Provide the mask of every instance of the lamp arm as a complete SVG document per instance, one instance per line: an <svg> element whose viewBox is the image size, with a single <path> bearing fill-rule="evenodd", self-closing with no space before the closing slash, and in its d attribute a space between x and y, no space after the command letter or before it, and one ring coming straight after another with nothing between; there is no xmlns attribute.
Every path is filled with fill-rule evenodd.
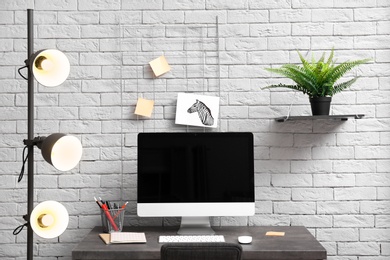
<svg viewBox="0 0 390 260"><path fill-rule="evenodd" d="M32 148L36 145L39 149L41 149L43 141L47 138L45 137L38 136L31 140L29 139L24 139L23 142L25 145L24 150L23 148L22 159L23 162L22 167L18 178L18 182L19 182L23 179L25 167L25 165L29 157L29 153L34 149ZM27 149L27 154L25 157L25 152Z"/></svg>
<svg viewBox="0 0 390 260"><path fill-rule="evenodd" d="M40 150L43 142L46 138L45 136L38 136L36 137L35 138L31 140L27 139L24 139L23 142L25 145L30 147L36 145Z"/></svg>

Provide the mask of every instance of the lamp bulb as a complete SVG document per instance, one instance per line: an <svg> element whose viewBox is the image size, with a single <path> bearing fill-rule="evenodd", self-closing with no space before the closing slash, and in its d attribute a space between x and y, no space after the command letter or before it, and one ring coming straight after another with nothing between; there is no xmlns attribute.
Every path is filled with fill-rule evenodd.
<svg viewBox="0 0 390 260"><path fill-rule="evenodd" d="M36 58L35 62L35 66L38 70L43 71L47 71L51 70L54 66L54 64L51 60L44 56L40 56Z"/></svg>
<svg viewBox="0 0 390 260"><path fill-rule="evenodd" d="M39 216L38 221L40 227L44 228L51 227L49 226L53 225L54 221L54 217L52 215L48 214L43 214Z"/></svg>
<svg viewBox="0 0 390 260"><path fill-rule="evenodd" d="M42 70L46 71L50 71L53 67L54 65L52 61L48 59L44 59L44 61L43 59L40 65Z"/></svg>

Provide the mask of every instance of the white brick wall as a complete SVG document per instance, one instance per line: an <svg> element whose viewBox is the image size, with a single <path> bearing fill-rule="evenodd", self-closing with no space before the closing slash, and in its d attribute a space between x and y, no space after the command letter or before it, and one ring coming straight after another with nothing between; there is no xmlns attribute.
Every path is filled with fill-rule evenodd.
<svg viewBox="0 0 390 260"><path fill-rule="evenodd" d="M21 223L26 210L26 178L20 183L16 183L21 164L22 141L26 136L27 129L26 92L27 84L16 72L26 58L26 9L35 5L35 49L57 48L67 53L71 63L71 76L61 87L51 88L36 86L35 130L37 135L61 132L74 134L81 139L84 148L83 161L70 172L60 173L44 162L38 151L36 157L35 202L52 199L62 202L70 213L70 225L58 241L36 238L35 252L38 260L71 259L71 249L101 220L92 196L100 196L107 199L130 201L126 214L126 225L177 224L175 219L141 219L136 216L136 135L144 131L176 131L199 130L173 124L177 92L192 91L221 96L219 131L251 131L255 133L256 215L248 220L241 218L215 218L213 222L225 225L305 225L328 250L328 260L390 260L390 92L390 5L388 0L348 0L336 1L310 0L241 0L155 0L149 1L127 0L53 0L4 0L0 7L0 236L0 259L24 259L26 252L26 231L14 237L11 231ZM308 97L285 90L260 90L265 85L288 81L264 71L265 67L299 61L296 48L306 55L310 50L317 56L333 47L338 60L372 58L373 62L362 66L353 73L362 76L351 89L334 97L333 113L366 114L364 119L344 122L320 120L277 123L272 119L286 114L292 102L291 115L310 114ZM172 71L159 79L153 80L146 62L164 51L172 63ZM132 114L138 96L155 99L156 105L152 119L138 118ZM210 26L208 41L186 41L177 26L191 27ZM202 49L215 50L215 16L219 18L220 67L216 66L215 53L209 51L207 70L203 71L202 55L190 51ZM198 39L196 30L188 30ZM122 40L121 33L129 36Z"/></svg>

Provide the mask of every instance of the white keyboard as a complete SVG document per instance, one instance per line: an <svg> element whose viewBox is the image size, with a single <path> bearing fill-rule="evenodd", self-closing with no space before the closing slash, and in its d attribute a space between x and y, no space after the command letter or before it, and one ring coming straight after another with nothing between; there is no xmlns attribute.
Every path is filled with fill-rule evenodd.
<svg viewBox="0 0 390 260"><path fill-rule="evenodd" d="M159 243L182 243L180 242L188 243L209 242L225 242L224 236L222 235L177 235L169 236L165 235L163 236L159 236Z"/></svg>

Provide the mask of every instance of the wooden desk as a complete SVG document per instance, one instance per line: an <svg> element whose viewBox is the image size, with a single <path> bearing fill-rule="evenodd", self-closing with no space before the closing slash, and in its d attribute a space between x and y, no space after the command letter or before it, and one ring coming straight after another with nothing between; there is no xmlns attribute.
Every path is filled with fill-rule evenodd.
<svg viewBox="0 0 390 260"><path fill-rule="evenodd" d="M265 227L254 226L250 227L213 227L217 235L224 235L226 242L238 243L237 237L241 235L251 235L253 239L252 243L247 245L242 245L243 249L243 259L274 260L313 260L326 259L326 250L311 234L305 227ZM162 244L158 244L158 235L175 235L178 227L127 227L122 231L137 232L145 232L147 241L147 244L115 244L107 245L99 238L98 234L102 232L102 227L95 227L76 247L72 252L72 260L106 260L113 259L117 260L124 259L160 259L160 249ZM285 236L281 237L275 237L265 236L266 231L278 231L285 232Z"/></svg>

